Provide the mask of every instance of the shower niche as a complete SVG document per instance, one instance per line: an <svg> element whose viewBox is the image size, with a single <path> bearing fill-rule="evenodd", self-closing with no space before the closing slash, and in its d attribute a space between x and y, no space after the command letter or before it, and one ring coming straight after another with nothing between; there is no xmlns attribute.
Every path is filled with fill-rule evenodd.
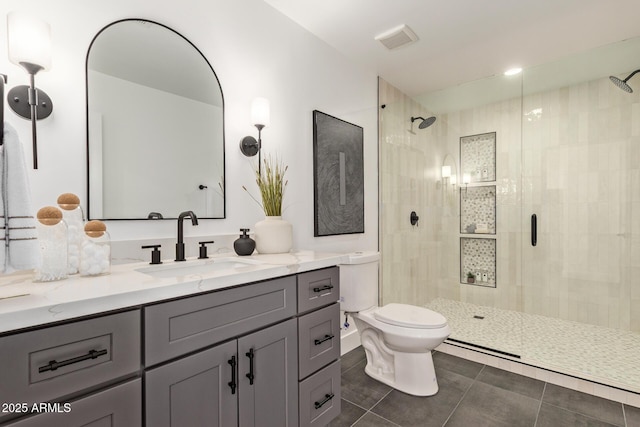
<svg viewBox="0 0 640 427"><path fill-rule="evenodd" d="M497 283L496 276L496 222L496 132L490 132L460 137L460 156L463 185L460 191L460 283L495 288Z"/></svg>
<svg viewBox="0 0 640 427"><path fill-rule="evenodd" d="M460 233L465 234L483 234L496 235L496 185L488 186L476 186L464 188L460 195Z"/></svg>
<svg viewBox="0 0 640 427"><path fill-rule="evenodd" d="M496 180L496 132L486 133L460 137L460 148L461 170L464 183L487 182L491 182Z"/></svg>
<svg viewBox="0 0 640 427"><path fill-rule="evenodd" d="M460 279L461 283L470 284L488 287L496 287L496 240L491 238L474 238L460 237L460 265L461 263ZM469 280L469 273L473 274L473 281Z"/></svg>

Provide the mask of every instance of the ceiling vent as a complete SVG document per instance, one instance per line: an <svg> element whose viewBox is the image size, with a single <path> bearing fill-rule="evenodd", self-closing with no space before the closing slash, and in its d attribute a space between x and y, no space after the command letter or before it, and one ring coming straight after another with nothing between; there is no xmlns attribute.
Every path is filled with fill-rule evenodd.
<svg viewBox="0 0 640 427"><path fill-rule="evenodd" d="M406 25L401 25L375 37L375 39L384 45L388 50L393 50L412 43L418 40L417 35Z"/></svg>

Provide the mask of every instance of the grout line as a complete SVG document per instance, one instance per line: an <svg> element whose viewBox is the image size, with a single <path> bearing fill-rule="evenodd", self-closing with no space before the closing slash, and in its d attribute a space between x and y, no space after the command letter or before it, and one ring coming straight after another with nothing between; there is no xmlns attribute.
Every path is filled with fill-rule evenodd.
<svg viewBox="0 0 640 427"><path fill-rule="evenodd" d="M547 405L556 407L556 408L575 414L597 421L601 423L605 423L611 425L621 427L625 427L623 426L619 426L618 424L614 424L608 421L605 421L601 419L579 412L574 411L554 404L547 402L545 402ZM626 420L625 423L626 425Z"/></svg>
<svg viewBox="0 0 640 427"><path fill-rule="evenodd" d="M368 411L368 413L370 413L377 417L378 417L394 425L395 426L401 427L400 425L392 421L387 419L376 413L371 411Z"/></svg>
<svg viewBox="0 0 640 427"><path fill-rule="evenodd" d="M368 411L368 409L367 409L362 406L347 399L343 397L341 397L341 399L346 401L351 404L352 404L357 407L364 410L364 411Z"/></svg>
<svg viewBox="0 0 640 427"><path fill-rule="evenodd" d="M366 411L355 421L351 424L351 427L355 426L369 411L364 410Z"/></svg>
<svg viewBox="0 0 640 427"><path fill-rule="evenodd" d="M358 361L341 373L342 374L344 374L351 370L361 363L362 361L366 361L366 359L363 359Z"/></svg>
<svg viewBox="0 0 640 427"><path fill-rule="evenodd" d="M459 401L453 409L443 424L443 427L447 424L466 396L468 392L471 388L477 381L477 378L487 365L483 365L482 369L479 372L473 380L469 387L466 389Z"/></svg>
<svg viewBox="0 0 640 427"><path fill-rule="evenodd" d="M395 389L391 388L387 393L372 406L369 410L370 411L374 408L383 400Z"/></svg>
<svg viewBox="0 0 640 427"><path fill-rule="evenodd" d="M541 409L544 397L545 391L546 393L547 382L544 383L543 392L540 398L540 402L537 413L536 414L536 418L534 423L534 427L536 427Z"/></svg>

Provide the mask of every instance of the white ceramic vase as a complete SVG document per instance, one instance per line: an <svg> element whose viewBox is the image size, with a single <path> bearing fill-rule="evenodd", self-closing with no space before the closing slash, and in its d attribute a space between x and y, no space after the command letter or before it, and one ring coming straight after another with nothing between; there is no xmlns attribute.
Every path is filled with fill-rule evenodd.
<svg viewBox="0 0 640 427"><path fill-rule="evenodd" d="M292 224L285 220L280 216L267 216L264 220L257 222L254 227L256 247L257 253L264 254L287 253L292 249Z"/></svg>

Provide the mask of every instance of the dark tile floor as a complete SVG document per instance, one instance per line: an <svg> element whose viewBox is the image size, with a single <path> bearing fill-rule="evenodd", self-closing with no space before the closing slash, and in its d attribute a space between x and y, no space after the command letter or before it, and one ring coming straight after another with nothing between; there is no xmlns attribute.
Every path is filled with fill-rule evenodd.
<svg viewBox="0 0 640 427"><path fill-rule="evenodd" d="M566 427L570 426L603 427L613 426L626 427L640 427L640 409L508 372L439 352L434 352L434 363L440 389L436 395L429 397L415 397L398 391L367 376L364 372L366 361L362 346L342 356L342 411L340 417L331 422L330 427L355 426L390 426L505 427L527 426L532 427Z"/></svg>

